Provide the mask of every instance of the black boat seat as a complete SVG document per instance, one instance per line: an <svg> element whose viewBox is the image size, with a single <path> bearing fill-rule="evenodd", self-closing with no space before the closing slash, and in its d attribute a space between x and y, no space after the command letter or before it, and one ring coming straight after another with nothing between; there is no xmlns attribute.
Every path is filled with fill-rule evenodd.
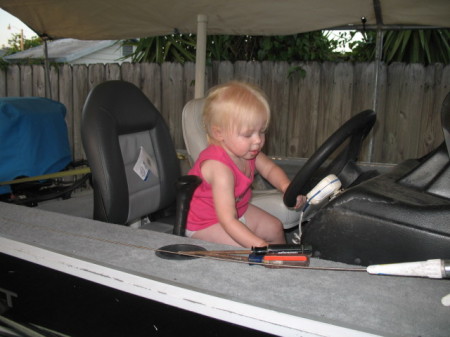
<svg viewBox="0 0 450 337"><path fill-rule="evenodd" d="M84 106L81 130L84 149L92 172L94 195L94 219L105 222L126 225L134 223L145 217L159 215L158 221L175 224L175 208L177 193L176 183L180 177L180 167L175 148L172 141L169 130L162 116L142 91L133 84L123 81L107 81L96 86L89 94ZM143 161L140 166L138 162L140 155Z"/></svg>

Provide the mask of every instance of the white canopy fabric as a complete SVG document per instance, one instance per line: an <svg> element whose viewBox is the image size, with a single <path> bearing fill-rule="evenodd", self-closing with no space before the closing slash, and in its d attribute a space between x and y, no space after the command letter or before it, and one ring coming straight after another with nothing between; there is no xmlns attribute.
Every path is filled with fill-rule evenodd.
<svg viewBox="0 0 450 337"><path fill-rule="evenodd" d="M422 25L445 27L450 27L450 0L444 0L135 0L129 1L113 0L0 0L0 7L17 17L25 23L39 35L46 35L52 38L71 38L87 40L111 40L163 35L175 32L186 33L197 33L197 16L201 14L206 16L208 21L207 28L208 34L247 35L284 35L340 27L350 29L361 24L361 18L366 17L366 26L383 25L397 25L401 26Z"/></svg>
<svg viewBox="0 0 450 337"><path fill-rule="evenodd" d="M39 35L53 39L62 38L73 38L83 40L116 40L163 35L174 33L197 33L197 47L195 97L202 97L204 93L206 34L245 35L286 35L318 30L339 28L344 29L354 29L362 26L362 18L366 18L364 24L366 28L405 27L427 26L438 27L450 27L450 0L133 0L129 1L117 0L0 0L0 7L20 19Z"/></svg>

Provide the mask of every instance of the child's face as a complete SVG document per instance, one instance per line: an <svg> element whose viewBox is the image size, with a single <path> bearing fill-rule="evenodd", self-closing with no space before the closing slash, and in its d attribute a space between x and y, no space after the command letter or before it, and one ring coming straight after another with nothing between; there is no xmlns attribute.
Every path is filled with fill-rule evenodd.
<svg viewBox="0 0 450 337"><path fill-rule="evenodd" d="M221 143L223 147L237 157L245 159L253 159L259 154L265 142L266 122L267 121L263 120L252 127L237 128L233 128L224 132Z"/></svg>

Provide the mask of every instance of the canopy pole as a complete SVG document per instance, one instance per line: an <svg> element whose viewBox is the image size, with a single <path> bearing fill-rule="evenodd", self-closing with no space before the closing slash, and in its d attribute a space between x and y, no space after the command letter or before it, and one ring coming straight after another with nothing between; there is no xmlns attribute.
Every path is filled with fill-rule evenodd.
<svg viewBox="0 0 450 337"><path fill-rule="evenodd" d="M40 37L43 39L44 43L44 58L45 78L45 94L46 98L52 98L51 88L50 81L50 71L48 55L48 48L47 41L48 43L48 38L49 37L45 36Z"/></svg>
<svg viewBox="0 0 450 337"><path fill-rule="evenodd" d="M379 117L379 113L380 87L380 81L382 62L383 38L383 32L380 28L377 32L376 42L375 59L374 66L375 70L374 75L374 85L373 92L372 109ZM369 162L373 162L374 137L373 132L370 136L367 151L367 157Z"/></svg>
<svg viewBox="0 0 450 337"><path fill-rule="evenodd" d="M375 59L374 68L375 66L374 82L373 97L372 110L379 116L378 112L379 104L379 98L380 80L382 60L383 42L383 32L382 28L383 24L383 19L380 0L373 0L373 5L374 13L376 18L377 26L376 44L375 55ZM373 132L370 136L369 141L367 152L367 157L369 162L373 162L374 138ZM365 18L361 18L363 19L363 26L365 23Z"/></svg>
<svg viewBox="0 0 450 337"><path fill-rule="evenodd" d="M205 91L205 85L206 63L206 53L207 31L207 15L199 14L197 18L197 40L196 55L195 78L195 98L200 98L204 97Z"/></svg>

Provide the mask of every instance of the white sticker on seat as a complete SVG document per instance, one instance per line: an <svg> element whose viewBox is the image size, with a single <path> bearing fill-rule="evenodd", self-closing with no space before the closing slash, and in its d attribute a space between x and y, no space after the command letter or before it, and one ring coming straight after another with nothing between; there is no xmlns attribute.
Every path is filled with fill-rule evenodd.
<svg viewBox="0 0 450 337"><path fill-rule="evenodd" d="M133 169L140 178L146 182L149 177L150 173L151 173L157 177L158 176L157 167L155 160L149 156L149 155L141 145L139 156L136 163L133 168Z"/></svg>

